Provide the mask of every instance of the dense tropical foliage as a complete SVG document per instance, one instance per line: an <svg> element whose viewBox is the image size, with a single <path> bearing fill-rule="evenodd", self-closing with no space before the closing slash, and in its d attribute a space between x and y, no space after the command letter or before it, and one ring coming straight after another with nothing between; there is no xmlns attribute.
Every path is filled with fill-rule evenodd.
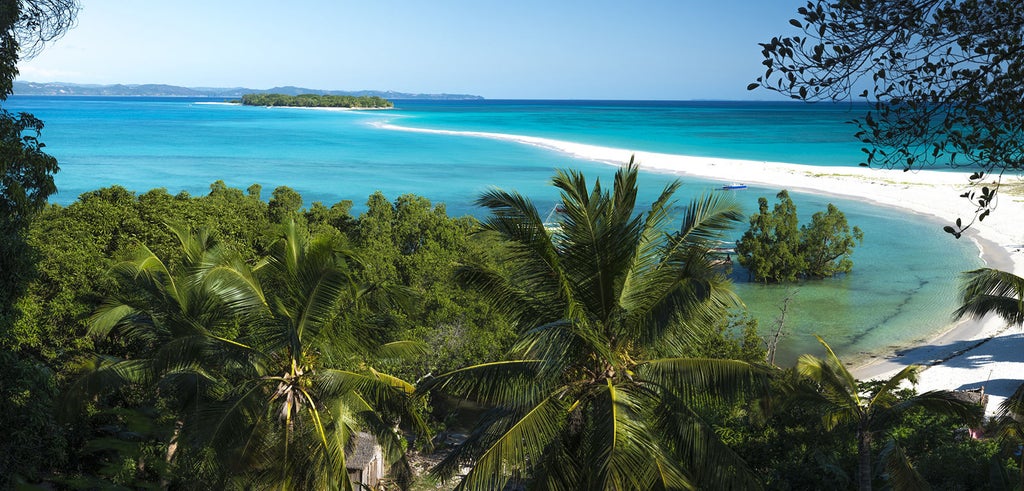
<svg viewBox="0 0 1024 491"><path fill-rule="evenodd" d="M161 474L153 464L143 473L123 471L123 462L142 452L153 463L164 461L165 447L177 422L169 400L143 397L141 392L108 393L79 416L67 415L81 424L61 427L54 418L56 389L75 379L83 361L90 360L95 341L83 334L96 327L88 321L103 299L121 297L131 282L119 281L116 273L143 245L171 271L195 278L181 269L185 259L179 238L164 222L185 223L219 237L218 249L230 251L241 263L252 265L274 255L280 235L270 216L294 220L296 237L312 243L331 243L353 252L358 261L349 261L349 276L366 285L396 285L405 290L403 305L388 301L390 289L368 289L360 304L365 304L366 321L355 339L373 346L413 338L426 345L430 355L408 352L406 357L383 356L387 351L367 350L387 371L405 378L499 356L510 340L509 324L483 302L479 295L456 284L451 276L458 259L468 255L486 258L491 245L470 238L474 220L449 218L444 210L419 197L404 196L391 203L378 194L370 198L366 212L357 218L348 213L351 203L341 202L329 207L316 202L304 211L295 191L279 188L269 203L258 199L258 185L245 193L216 182L207 196L170 195L160 189L138 196L118 187L87 193L70 207L51 206L40 213L27 234L29 246L39 251L37 274L17 303L18 320L5 334L18 351L50 369L34 377L22 372L21 384L39 384L32 393L13 384L3 387L12 415L29 406L44 427L25 432L40 450L38 455L10 452L20 472L5 475L36 480L46 468L58 468L69 474L99 475L113 483L166 479L187 484L192 479L217 477L205 457L182 454L178 465ZM144 346L119 335L96 342L96 348L111 356L136 359L150 356ZM133 426L146 420L147 436L140 442L99 449L108 439L105 428ZM266 299L279 297L284 283L276 280L260 282ZM238 319L225 315L238 337L242 335ZM333 315L332 321L355 327L354 320ZM277 357L255 342L250 347L270 357ZM269 264L253 274L273 277ZM273 301L264 308L274 310L283 304ZM198 466L214 474L203 474L188 466ZM341 345L346 351L355 348L348 340ZM319 354L324 348L313 344Z"/></svg>
<svg viewBox="0 0 1024 491"><path fill-rule="evenodd" d="M35 253L26 241L26 235L36 214L45 206L47 198L56 191L52 175L58 170L57 160L46 153L40 139L43 122L28 113L15 114L0 106L0 426L12 429L0 442L0 487L8 487L14 476L24 473L34 475L63 452L63 443L57 435L59 429L50 412L56 393L52 370L22 346L12 332L22 316L16 305L35 273ZM79 8L76 0L1 0L0 5L0 104L5 103L13 88L13 81L18 74L18 62L32 57L45 43L60 37L74 22Z"/></svg>
<svg viewBox="0 0 1024 491"><path fill-rule="evenodd" d="M241 99L242 105L262 106L344 108L379 109L393 107L393 103L378 96L319 95L315 94L302 94L294 96L273 93L254 94L244 94Z"/></svg>
<svg viewBox="0 0 1024 491"><path fill-rule="evenodd" d="M855 438L842 426L827 432L808 407L786 406L765 414L746 397L694 397L727 393L707 380L686 380L708 366L737 368L749 365L713 360L729 356L757 363L765 357L752 319L718 317L719 307L733 301L715 269L704 269L701 231L724 203L698 200L685 217L693 231L645 229L668 212L665 206L635 217L615 210L629 201L607 189L595 197L577 186L579 219L568 214L560 232L535 236L534 246L558 256L571 299L561 299L555 280L520 264L527 249L493 231L475 234L479 224L471 218L452 218L422 197L370 195L363 212L353 216L351 202L303 206L300 194L280 187L264 202L258 185L243 191L217 183L204 196L172 195L160 189L138 195L117 187L87 193L69 207L50 205L35 216L24 237L36 254L35 272L16 303L17 321L3 333L13 356L33 362L15 364L4 376L19 383L1 386L3 410L13 422L4 445L21 445L3 455L14 470L5 479L74 488L161 485L198 489L208 482L241 485L260 479L278 483L281 469L261 459L276 451L273 420L245 426L246 418L225 418L260 436L264 446L244 459L231 452L231 440L200 431L218 412L215 406L239 394L214 390L228 383L257 388L256 380L290 372L287 349L264 344L255 333L288 332L282 303L269 301L244 315L211 293L208 302L189 302L196 310L177 309L160 278L184 278L194 300L215 285L211 276L204 283L189 257L207 257L198 264L233 264L238 271L251 271L266 299L287 297L286 282L264 259L279 254L284 230L271 219L294 223L294 243L327 244L343 253L346 284L367 286L357 302L341 301L328 325L296 351L317 374L341 368L366 375L369 368L412 383L434 373L432 385L453 390L483 389L488 380L470 377L473 366L530 365L523 360L537 359L543 386L531 384L522 397L569 384L582 401L585 390L569 383L572 374L593 372L606 383L587 385L595 412L610 395L609 380L618 397L630 397L629 416L650 424L662 413L705 424L674 430L707 436L705 458L733 453L766 488L823 487L857 473ZM953 440L956 422L940 421L930 425L928 444L903 445L908 458L930 483L955 459L957 466L986 469L957 477L970 482L989 482L989 460L1001 455L1001 448ZM658 273L658 261L621 263L622 253L595 264L561 246L579 241L587 223L598 223L607 234L592 243L600 250L629 246L630 241L612 242L611 230L628 230L649 259L677 246L669 266L681 276ZM436 430L472 427L473 421L449 399L432 396L412 407L380 405L391 422L399 409L415 411L399 421L404 438L416 416ZM202 317L205 330L248 347L233 351L216 343L198 343L191 359L170 351L175 344L155 341L178 337L163 331L147 339L146 316L162 319L159 326L190 325L189 316ZM97 397L75 399L72 383L128 358L147 368L136 382L95 384ZM669 308L647 318L618 315L637 311L648 289L644 285L695 292L678 298L685 315L668 316ZM635 275L608 278L630 308L597 309L601 297L581 294L598 281L584 272L600 264L608 271L635 271ZM94 315L104 302L138 306L139 315L124 320L138 323L137 336L125 335L121 327L101 330ZM155 368L155 360L191 361L188 369L208 377L207 391L190 401L171 395L169 382L185 383L185 363ZM531 301L503 303L479 281L506 279ZM682 476L697 483L716 478L713 470L697 471L697 453L688 454ZM583 344L571 342L572 325L598 331ZM427 351L379 349L399 341L414 341ZM609 335L617 330L642 334L634 344ZM251 423L269 403L269 397L246 410ZM634 394L653 383L662 402ZM193 419L186 410L201 401L207 409ZM196 239L206 247L182 248L182 237ZM417 437L404 449L426 448L427 440ZM999 466L1012 476L1019 468L1003 459ZM528 344L543 335L553 338L549 345ZM493 397L516 402L515 393L494 393ZM557 321L569 311L576 315L574 323ZM594 364L606 358L615 375ZM496 215L514 232L512 216ZM749 384L746 376L732 379L736 388ZM477 456L468 446L455 459ZM328 397L316 383L310 396ZM526 289L528 279L550 287ZM246 351L254 356L248 364L237 358ZM316 442L303 433L290 441ZM288 453L296 459L304 454L292 446ZM260 323L242 322L246 315L262 319ZM555 368L572 366L581 371L558 372ZM659 430L650 442L670 437ZM672 456L686 446L664 448ZM561 360L559 346L573 357ZM608 357L588 359L588 351ZM786 392L775 382L771 392Z"/></svg>
<svg viewBox="0 0 1024 491"><path fill-rule="evenodd" d="M393 428L401 421L412 425L417 435L427 432L411 401L412 385L373 368L381 358L407 352L409 343L394 342L378 345L368 323L365 298L378 286L359 283L351 268L351 259L335 238L304 239L290 220L267 258L254 270L206 234L176 229L184 254L173 269L143 246L133 259L114 268L122 288L93 314L90 333L100 336L120 335L136 355L122 360L100 359L73 388L88 395L133 384L155 387L161 400L179 416L164 461L174 466L180 453L195 449L215 451L219 462L232 464L225 474L247 485L328 489L348 483L344 450L359 430L369 431L383 444L390 464L404 461L404 444Z"/></svg>

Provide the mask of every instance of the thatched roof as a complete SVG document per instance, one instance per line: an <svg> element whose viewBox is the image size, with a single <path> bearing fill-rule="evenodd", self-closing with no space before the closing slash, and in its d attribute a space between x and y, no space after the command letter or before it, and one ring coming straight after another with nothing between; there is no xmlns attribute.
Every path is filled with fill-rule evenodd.
<svg viewBox="0 0 1024 491"><path fill-rule="evenodd" d="M969 402L980 405L983 407L987 407L988 399L988 395L984 393L984 388L979 389L961 390L953 391L953 396L957 399L965 402Z"/></svg>
<svg viewBox="0 0 1024 491"><path fill-rule="evenodd" d="M378 455L378 447L376 439L373 435L363 432L359 432L354 437L350 447L346 452L346 469L362 469Z"/></svg>

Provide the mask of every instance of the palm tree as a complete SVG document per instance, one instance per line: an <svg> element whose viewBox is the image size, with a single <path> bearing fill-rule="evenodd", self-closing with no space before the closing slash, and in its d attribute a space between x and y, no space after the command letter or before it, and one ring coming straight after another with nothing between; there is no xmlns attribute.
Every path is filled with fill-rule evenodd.
<svg viewBox="0 0 1024 491"><path fill-rule="evenodd" d="M977 419L979 410L977 405L959 400L949 391L932 391L901 399L895 393L904 381L916 384L920 367L913 365L906 367L888 379L878 384L876 389L869 393L865 391L863 385L857 381L824 340L817 337L827 352L827 358L823 359L807 354L801 356L797 363L797 372L813 384L812 391L797 392L799 402L816 405L822 410L825 429L830 431L841 424L850 424L856 427L858 464L858 489L870 490L872 486L872 444L876 435L899 415L913 407L922 407L935 413L958 416L972 422ZM889 445L886 454L894 459L887 461L887 469L896 488L904 489L922 481L910 467L894 439Z"/></svg>
<svg viewBox="0 0 1024 491"><path fill-rule="evenodd" d="M287 224L271 255L254 269L221 253L221 249L178 229L186 255L179 268L169 269L151 252L122 267L128 295L106 303L93 318L93 334L116 332L149 348L147 358L106 363L87 378L108 385L112 381L150 381L190 403L182 407L181 438L194 446L214 448L228 472L237 475L242 486L258 488L351 488L345 464L345 451L358 430L371 431L382 445L390 463L405 464L401 437L394 428L402 421L423 432L424 425L410 404L413 387L403 380L374 370L368 362L409 352L414 346L401 342L372 347L373 338L355 328L367 308L362 300L372 289L358 282L350 266L351 256L330 239L305 240L293 224ZM190 385L180 383L184 371L194 380Z"/></svg>
<svg viewBox="0 0 1024 491"><path fill-rule="evenodd" d="M961 292L961 306L954 312L957 318L981 318L993 313L999 316L1011 325L1019 327L1024 326L1024 279L1011 273L991 268L981 268L964 273L965 280ZM995 419L1002 437L1012 442L1019 442L1024 439L1024 383L1000 405ZM1018 478L1018 486L1024 487L1024 459L1021 460L1021 472Z"/></svg>
<svg viewBox="0 0 1024 491"><path fill-rule="evenodd" d="M697 412L700 402L753 385L756 369L739 361L684 358L676 355L736 301L728 281L713 265L709 253L712 241L742 217L736 205L718 195L692 201L678 234L667 234L676 182L667 186L645 214L636 214L637 167L632 163L616 172L611 194L597 181L591 191L580 172L558 172L552 181L561 191L564 216L557 231L547 230L535 206L519 194L492 189L477 201L493 212L482 227L508 240L501 270L470 264L459 275L518 321L522 333L507 359L456 370L424 383L424 387L479 401L492 407L466 441L433 470L446 480L464 465L473 464L456 489L473 490L500 489L510 481L521 481L535 489L688 489L699 485L723 489L753 489L760 485L745 464L719 440Z"/></svg>
<svg viewBox="0 0 1024 491"><path fill-rule="evenodd" d="M65 395L65 411L79 410L82 403L101 394L134 385L155 387L157 396L180 415L168 440L165 459L168 465L177 460L184 415L194 413L217 392L225 390L228 381L220 374L211 370L240 347L229 338L240 323L258 318L259 303L226 300L237 290L253 280L244 264L205 231L194 233L185 227L169 225L181 245L182 255L175 264L167 264L143 244L138 247L134 257L115 266L109 273L123 288L105 301L90 319L90 335L103 339L116 333L126 357L99 355L83 364L83 375L74 382Z"/></svg>

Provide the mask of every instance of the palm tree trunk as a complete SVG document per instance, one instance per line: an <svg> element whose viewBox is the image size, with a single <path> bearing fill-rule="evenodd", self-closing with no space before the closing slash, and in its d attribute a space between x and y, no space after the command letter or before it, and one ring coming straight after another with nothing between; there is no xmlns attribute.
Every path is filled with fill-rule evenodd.
<svg viewBox="0 0 1024 491"><path fill-rule="evenodd" d="M871 434L866 421L862 421L858 426L858 489L861 491L871 491L872 487L871 452Z"/></svg>
<svg viewBox="0 0 1024 491"><path fill-rule="evenodd" d="M165 460L167 467L161 476L160 489L168 489L170 484L169 477L171 466L177 450L179 442L179 438L181 430L184 424L182 420L176 420L172 436L168 444L165 456Z"/></svg>

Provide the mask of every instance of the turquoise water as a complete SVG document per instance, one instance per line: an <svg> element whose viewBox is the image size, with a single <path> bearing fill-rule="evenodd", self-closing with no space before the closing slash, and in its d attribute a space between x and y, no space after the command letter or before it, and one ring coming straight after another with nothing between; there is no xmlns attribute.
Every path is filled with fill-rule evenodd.
<svg viewBox="0 0 1024 491"><path fill-rule="evenodd" d="M47 123L42 139L61 165L54 202L67 204L84 192L116 183L140 192L156 187L202 195L216 179L243 189L257 182L268 192L281 184L297 189L309 202L353 200L358 214L367 196L378 189L392 199L403 193L421 194L445 205L451 215L483 213L471 203L489 185L515 189L533 198L541 210L552 207L558 195L548 184L554 168L577 167L590 176L609 180L615 168L520 143L469 136L398 131L378 128L379 122L408 127L527 135L646 151L823 165L858 165L861 153L846 122L860 113L849 105L805 105L788 103L686 102L490 101L398 101L395 111L345 112L206 104L184 99L12 97L6 105L10 110L32 112ZM953 240L941 231L941 224L898 210L805 194L793 195L804 221L832 201L865 231L866 241L854 254L855 272L843 278L799 285L781 348L781 359L791 361L802 352L819 352L812 334L821 334L844 356L884 352L926 338L949 323L959 272L981 264L971 243ZM767 332L789 287L746 284L743 272L736 272L737 290ZM678 196L681 204L701 194L715 191L722 184L686 178ZM672 177L646 173L641 179L641 199L651 201ZM773 196L779 189L754 188L733 193L749 212L756 209L757 196Z"/></svg>

